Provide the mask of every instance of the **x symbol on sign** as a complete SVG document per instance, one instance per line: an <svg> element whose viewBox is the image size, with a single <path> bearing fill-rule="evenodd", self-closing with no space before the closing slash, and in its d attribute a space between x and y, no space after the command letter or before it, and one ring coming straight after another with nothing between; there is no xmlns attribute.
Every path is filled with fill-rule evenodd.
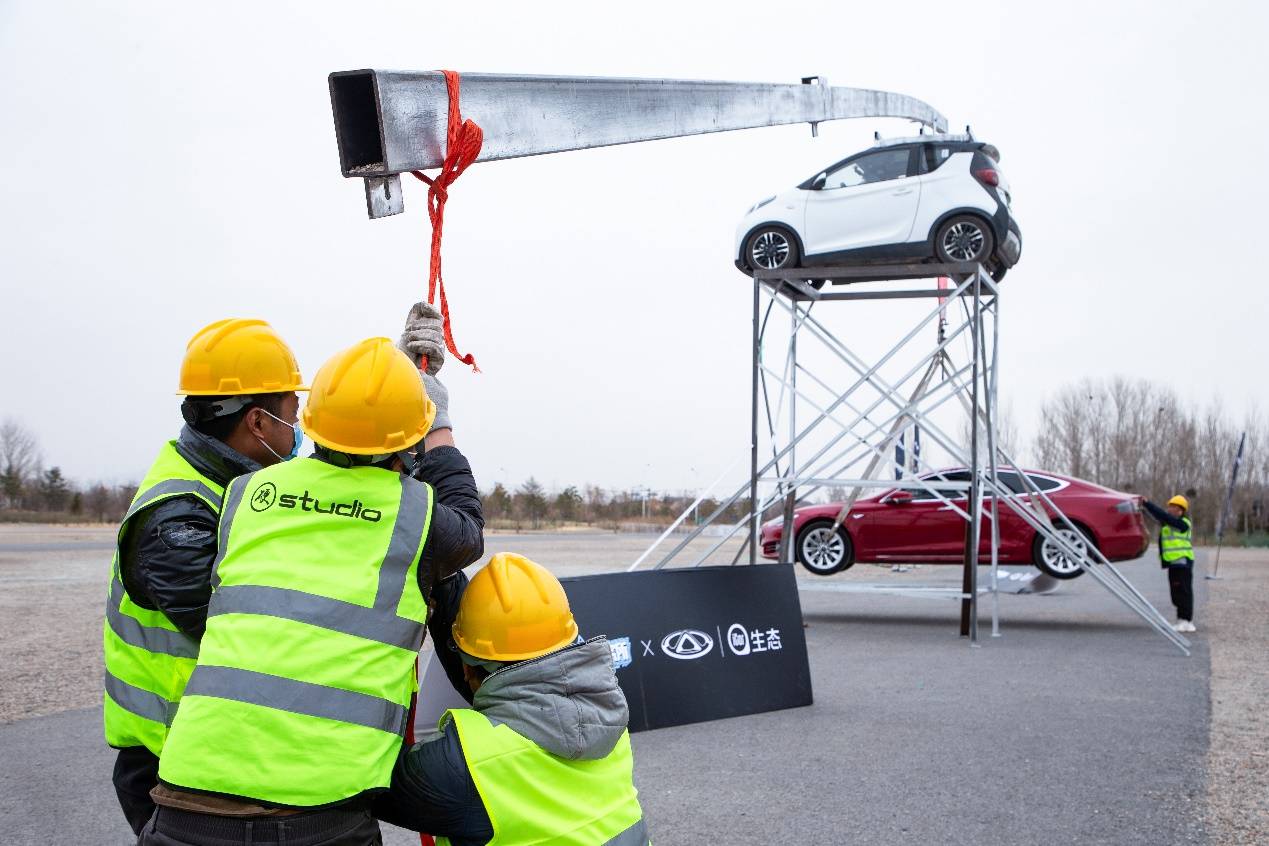
<svg viewBox="0 0 1269 846"><path fill-rule="evenodd" d="M652 648L652 641L648 640L649 641L640 640L643 647L643 656L655 655Z"/></svg>

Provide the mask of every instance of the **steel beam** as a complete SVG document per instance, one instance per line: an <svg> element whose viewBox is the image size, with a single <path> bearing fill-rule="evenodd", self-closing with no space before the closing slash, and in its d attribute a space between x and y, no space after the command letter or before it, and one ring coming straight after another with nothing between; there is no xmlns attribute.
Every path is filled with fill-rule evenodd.
<svg viewBox="0 0 1269 846"><path fill-rule="evenodd" d="M913 120L944 133L948 122L935 108L913 97L885 91L830 86L812 76L802 84L741 83L710 81L469 73L461 77L461 113L483 127L485 139L479 162L702 134L779 125L854 118L889 117ZM449 96L441 72L357 70L332 73L328 79L343 176L366 178L368 206L372 218L401 211L399 173L441 166L445 154Z"/></svg>

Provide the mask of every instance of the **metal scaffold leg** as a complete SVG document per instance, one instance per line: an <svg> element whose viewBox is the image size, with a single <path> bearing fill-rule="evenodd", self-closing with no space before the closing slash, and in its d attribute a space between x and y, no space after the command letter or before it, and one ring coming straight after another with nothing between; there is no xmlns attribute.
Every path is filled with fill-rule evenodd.
<svg viewBox="0 0 1269 846"><path fill-rule="evenodd" d="M749 478L659 559L656 568L671 566L700 537L718 538L703 554L693 554L690 566L699 566L739 534L744 539L732 564L744 554L751 565L759 562L763 518L780 517L784 529L777 549L764 550L784 563L795 559L794 506L827 489L844 502L833 527L835 532L847 519L854 503L865 490L900 490L938 504L965 520L961 585L864 584L851 580L819 583L824 590L946 597L960 600L960 633L977 645L979 595L989 594L993 637L999 636L1000 518L1007 508L1186 655L1188 643L1096 547L1077 548L1061 532L1076 527L999 444L999 286L979 264L960 263L814 269L814 275L830 284L818 289L801 278L808 270L760 271L753 281ZM831 303L935 298L938 302L883 353L861 354L831 329L815 309ZM639 567L713 491L706 490L631 567ZM918 435L946 461L961 467L948 478L931 475L940 469L929 452L913 448ZM952 287L892 287L891 282L928 280L950 278ZM978 584L978 567L989 564L987 587ZM897 458L896 445L907 442L910 447ZM886 281L882 287L845 286ZM965 433L953 436L957 418ZM789 321L771 319L784 311ZM936 337L933 347L920 339Z"/></svg>

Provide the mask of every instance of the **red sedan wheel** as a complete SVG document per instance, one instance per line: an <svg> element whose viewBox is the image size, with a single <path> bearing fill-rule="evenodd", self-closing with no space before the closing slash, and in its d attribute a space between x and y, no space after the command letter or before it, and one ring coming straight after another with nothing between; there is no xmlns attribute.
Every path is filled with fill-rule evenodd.
<svg viewBox="0 0 1269 846"><path fill-rule="evenodd" d="M797 559L806 569L815 574L827 576L847 569L854 564L852 543L849 536L843 528L839 527L834 528L834 520L816 520L807 523L797 535L795 554Z"/></svg>

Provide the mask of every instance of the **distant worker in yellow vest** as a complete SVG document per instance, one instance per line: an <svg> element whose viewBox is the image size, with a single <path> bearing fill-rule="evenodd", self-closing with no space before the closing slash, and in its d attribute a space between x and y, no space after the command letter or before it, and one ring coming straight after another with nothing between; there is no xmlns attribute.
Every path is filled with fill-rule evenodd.
<svg viewBox="0 0 1269 846"><path fill-rule="evenodd" d="M232 479L294 456L303 437L296 426L299 391L306 391L293 353L266 321L228 318L203 328L189 341L180 370L181 413L186 422L177 439L165 443L140 485L118 531L103 635L105 666L104 724L107 743L119 749L112 777L117 795L131 828L138 833L155 810L149 791L156 786L159 758L170 721L195 662L206 619L222 491Z"/></svg>
<svg viewBox="0 0 1269 846"><path fill-rule="evenodd" d="M1167 571L1172 602L1176 608L1177 621L1172 627L1179 632L1196 632L1193 622L1193 577L1194 553L1192 539L1192 521L1189 515L1189 502L1185 496L1176 495L1169 500L1165 509L1148 500L1143 501L1143 505L1149 514L1161 523L1158 544L1161 564Z"/></svg>
<svg viewBox="0 0 1269 846"><path fill-rule="evenodd" d="M604 636L581 640L562 585L549 571L522 556L500 552L466 584L462 573L437 591L434 616L454 619L451 642L437 641L437 653L452 680L457 674L451 662L460 661L466 689L459 690L474 707L445 712L435 735L403 753L393 775L391 792L377 799L374 812L384 821L437 836L438 846L524 846L549 843L564 846L645 846L651 842L634 785L626 699L615 678L610 647Z"/></svg>
<svg viewBox="0 0 1269 846"><path fill-rule="evenodd" d="M387 789L400 749L416 684L415 665L428 617L428 601L435 584L483 555L483 523L478 492L467 461L454 446L445 389L386 339L372 337L333 356L318 372L301 418L303 430L317 445L313 457L269 467L235 480L226 489L207 625L198 658L163 749L155 798L158 808L140 836L140 845L163 846L264 842L302 846L369 846L380 842L379 824L369 813L370 797Z"/></svg>

